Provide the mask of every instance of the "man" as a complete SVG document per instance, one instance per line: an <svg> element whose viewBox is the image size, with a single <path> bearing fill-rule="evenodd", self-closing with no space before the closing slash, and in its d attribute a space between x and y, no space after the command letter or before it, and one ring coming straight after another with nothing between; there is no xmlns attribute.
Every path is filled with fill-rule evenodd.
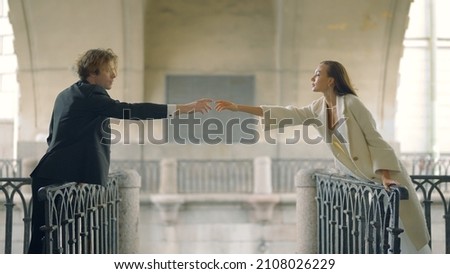
<svg viewBox="0 0 450 274"><path fill-rule="evenodd" d="M45 224L44 202L38 200L37 193L39 188L53 184L62 184L66 182L80 182L92 184L104 184L107 180L110 162L110 138L109 118L126 119L161 119L184 113L199 112L203 113L207 112L212 108L208 105L212 100L204 99L184 104L172 105L148 103L127 103L113 100L106 91L111 89L117 70L117 55L110 49L91 49L84 53L77 62L77 70L80 80L61 92L57 97L54 106L47 140L48 146L47 151L31 174L32 180L33 209L32 218L32 235L28 253L42 253L43 249L42 239L45 235L39 228Z"/></svg>

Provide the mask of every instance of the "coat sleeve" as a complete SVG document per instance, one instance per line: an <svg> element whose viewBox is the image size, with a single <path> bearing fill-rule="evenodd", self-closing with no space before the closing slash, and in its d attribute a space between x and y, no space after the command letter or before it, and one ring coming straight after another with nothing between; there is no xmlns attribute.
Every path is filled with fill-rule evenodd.
<svg viewBox="0 0 450 274"><path fill-rule="evenodd" d="M399 161L393 149L383 138L376 128L376 123L371 113L370 112L357 97L351 96L348 101L347 108L351 110L352 114L363 133L368 147L373 165L373 170L376 174L381 169L393 171L397 172L401 170Z"/></svg>
<svg viewBox="0 0 450 274"><path fill-rule="evenodd" d="M265 131L289 126L302 125L302 124L306 125L321 126L321 122L317 119L313 119L317 117L318 105L318 101L314 101L313 103L309 105L304 107L286 106L278 106L260 105L263 110L263 115L262 122Z"/></svg>
<svg viewBox="0 0 450 274"><path fill-rule="evenodd" d="M134 120L143 119L158 119L167 118L167 104L143 103L130 103L122 102L113 99L105 92L96 88L97 89L93 89L89 97L90 107L95 113L108 117L120 119L130 119Z"/></svg>
<svg viewBox="0 0 450 274"><path fill-rule="evenodd" d="M53 136L53 126L54 116L54 112L52 112L52 114L49 126L49 134L46 140L48 146L50 146Z"/></svg>

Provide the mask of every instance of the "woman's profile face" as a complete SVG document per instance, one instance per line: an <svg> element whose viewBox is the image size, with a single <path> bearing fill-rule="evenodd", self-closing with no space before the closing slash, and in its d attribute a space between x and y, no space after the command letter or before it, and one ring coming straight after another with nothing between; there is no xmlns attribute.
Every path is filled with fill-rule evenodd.
<svg viewBox="0 0 450 274"><path fill-rule="evenodd" d="M312 78L311 77L312 91L317 92L321 92L325 91L330 88L333 81L333 78L329 77L328 74L328 66L324 64L320 64L316 69Z"/></svg>

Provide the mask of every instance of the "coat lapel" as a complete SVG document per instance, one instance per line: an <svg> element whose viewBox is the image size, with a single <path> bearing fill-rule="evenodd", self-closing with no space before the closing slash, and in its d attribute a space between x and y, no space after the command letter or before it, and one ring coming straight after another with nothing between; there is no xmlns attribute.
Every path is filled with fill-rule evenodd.
<svg viewBox="0 0 450 274"><path fill-rule="evenodd" d="M336 101L337 112L339 124L339 126L337 129L338 133L343 137L345 141L344 144L348 152L350 152L348 126L347 127L348 118L345 114L345 96L337 96Z"/></svg>

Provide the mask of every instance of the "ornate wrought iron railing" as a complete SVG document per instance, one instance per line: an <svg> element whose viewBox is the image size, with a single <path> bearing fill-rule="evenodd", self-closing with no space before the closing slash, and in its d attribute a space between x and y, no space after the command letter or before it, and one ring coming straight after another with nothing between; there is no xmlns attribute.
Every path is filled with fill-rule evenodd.
<svg viewBox="0 0 450 274"><path fill-rule="evenodd" d="M45 232L44 249L46 253L79 254L113 254L118 252L118 213L119 195L117 177L112 176L106 186L87 184L70 183L58 186L50 186L40 189L38 198L46 200Z"/></svg>
<svg viewBox="0 0 450 274"><path fill-rule="evenodd" d="M437 211L442 213L442 217L444 220L443 240L445 243L444 249L446 254L450 254L450 190L450 176L413 175L415 176L411 176L412 180L416 187L416 192L423 204L424 211L428 229L432 238L436 236L433 235L432 222L433 224L432 215L432 210ZM432 241L429 245L433 248Z"/></svg>
<svg viewBox="0 0 450 274"><path fill-rule="evenodd" d="M407 190L402 188L394 188L388 192L380 185L362 182L353 178L336 176L328 174L315 173L315 178L317 185L318 233L318 253L323 254L375 254L400 253L400 241L399 234L403 232L399 225L399 200L407 198Z"/></svg>
<svg viewBox="0 0 450 274"><path fill-rule="evenodd" d="M253 193L253 160L178 160L178 192L183 193ZM0 220L7 220L4 224L0 221L0 235L6 235L5 240L0 239L0 250L3 249L5 253L18 253L25 252L29 242L30 216L31 207L29 200L32 194L29 188L30 178L2 178L0 186L0 200L4 206L0 211ZM416 186L418 197L423 201L428 227L433 238L433 252L441 243L436 243L437 229L439 233L444 230L445 252L450 254L450 190L449 176L437 176L433 175L421 176L412 176ZM289 160L272 160L272 178L273 192L285 193L290 192L291 176L304 165L316 168L327 164L319 161L314 164L314 160L293 161ZM436 215L437 210L443 212L442 216L444 220L444 228L443 230L440 222L435 226L436 220L431 218ZM343 214L342 219L350 214L336 206L331 212ZM80 252L103 252L104 249L96 249L92 246L85 250L83 246ZM355 232L363 233L353 226L352 231L344 235L356 236ZM331 196L335 198L349 199L355 195L347 196ZM279 182L283 179L286 183L280 184L274 181L277 177ZM103 205L92 212L101 212ZM96 225L91 235L98 231ZM348 228L342 227L341 235ZM56 252L60 252L61 247L57 247ZM374 193L367 197L376 197ZM345 252L351 251L349 246ZM74 241L71 235L69 241ZM367 241L374 241L369 237ZM364 206L369 206L365 201ZM69 204L63 205L68 208ZM70 223L74 220L69 218ZM361 197L358 201L362 203ZM379 223L374 221L373 225Z"/></svg>
<svg viewBox="0 0 450 274"><path fill-rule="evenodd" d="M4 244L3 250L5 254L18 253L26 253L30 239L31 221L31 178L0 178L0 193L4 193L0 196L0 200L4 207L0 209L0 222L3 226L0 227L0 235L4 235L3 241L0 241L0 245Z"/></svg>

